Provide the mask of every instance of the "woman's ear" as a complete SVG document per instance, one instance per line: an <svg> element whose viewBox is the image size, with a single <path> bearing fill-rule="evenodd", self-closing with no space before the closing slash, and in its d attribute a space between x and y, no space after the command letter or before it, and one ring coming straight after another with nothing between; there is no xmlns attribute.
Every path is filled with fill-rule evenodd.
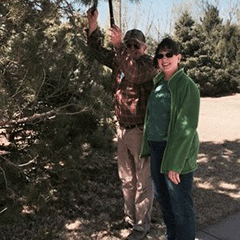
<svg viewBox="0 0 240 240"><path fill-rule="evenodd" d="M180 63L181 59L181 54L179 54L177 55L178 63Z"/></svg>

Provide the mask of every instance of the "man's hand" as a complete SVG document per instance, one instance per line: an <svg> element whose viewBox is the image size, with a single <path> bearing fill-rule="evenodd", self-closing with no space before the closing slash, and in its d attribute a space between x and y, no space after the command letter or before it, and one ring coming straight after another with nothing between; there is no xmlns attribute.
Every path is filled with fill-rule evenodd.
<svg viewBox="0 0 240 240"><path fill-rule="evenodd" d="M94 12L92 8L92 6L87 12L87 16L89 24L89 35L91 35L91 33L97 29L97 23L98 15L98 11L96 8Z"/></svg>
<svg viewBox="0 0 240 240"><path fill-rule="evenodd" d="M116 46L122 43L122 32L120 28L118 26L114 25L110 30L109 35L111 43L115 46Z"/></svg>
<svg viewBox="0 0 240 240"><path fill-rule="evenodd" d="M169 170L168 176L171 181L175 184L176 184L176 185L180 183L180 180L179 173L176 172L172 170L170 172Z"/></svg>

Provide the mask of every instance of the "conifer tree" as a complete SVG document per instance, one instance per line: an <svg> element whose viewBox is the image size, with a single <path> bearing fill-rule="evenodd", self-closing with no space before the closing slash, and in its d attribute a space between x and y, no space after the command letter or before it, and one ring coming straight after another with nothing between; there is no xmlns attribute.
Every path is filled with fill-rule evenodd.
<svg viewBox="0 0 240 240"><path fill-rule="evenodd" d="M85 31L86 19L72 10L69 5L65 6L65 1L53 1L47 0L32 2L34 1L14 1L1 3L4 19L2 23L1 40L1 84L3 88L1 95L3 105L1 109L2 121L13 120L17 120L39 114L39 116L49 116L43 114L51 111L55 111L54 115L62 124L62 120L67 119L66 125L72 125L68 122L74 118L78 119L79 123L74 131L76 134L76 129L83 129L87 132L95 131L101 119L107 116L110 117L111 94L110 89L111 84L107 82L105 75L109 74L91 57L91 53L86 45L86 36ZM70 21L63 23L61 14L63 9L68 12ZM85 115L90 117L89 121L81 121L80 119ZM64 134L63 129L58 131L60 135Z"/></svg>
<svg viewBox="0 0 240 240"><path fill-rule="evenodd" d="M198 24L194 22L190 14L186 12L182 14L175 26L175 37L180 43L183 54L183 59L182 64L190 75L198 85L202 96L215 96L239 91L239 84L237 74L230 70L230 65L225 63L230 61L226 61L226 56L231 56L232 61L236 64L235 59L238 47L235 43L227 49L227 45L231 45L230 42L236 42L236 36L232 37L229 33L227 38L226 35L227 29L231 29L235 27L231 26L230 28L222 24L222 20L219 15L219 12L215 6L208 5L204 16Z"/></svg>
<svg viewBox="0 0 240 240"><path fill-rule="evenodd" d="M3 186L10 186L15 193L20 196L22 191L28 191L34 201L39 200L39 194L47 195L50 188L54 185L50 176L64 173L68 176L68 169L80 169L80 156L86 148L86 144L99 149L104 148L108 151L113 149L112 139L114 131L112 121L112 99L110 74L109 70L104 68L93 58L93 54L86 44L86 18L80 14L66 1L41 0L37 1L25 0L0 1L0 12L1 16L0 29L0 125L11 144L4 146L0 146L0 150L6 153L5 158L1 159L0 166L6 177L0 176L0 187L4 188L10 197L11 193ZM59 163L60 161L67 166L63 172ZM46 165L54 166L50 171L46 171ZM20 172L18 165L23 166ZM72 173L66 178L71 179ZM21 183L23 178L25 184Z"/></svg>

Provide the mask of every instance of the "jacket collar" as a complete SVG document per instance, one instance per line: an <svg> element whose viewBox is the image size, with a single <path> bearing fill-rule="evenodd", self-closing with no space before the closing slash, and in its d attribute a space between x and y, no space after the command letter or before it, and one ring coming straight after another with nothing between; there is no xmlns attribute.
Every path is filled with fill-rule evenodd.
<svg viewBox="0 0 240 240"><path fill-rule="evenodd" d="M155 87L164 77L164 74L165 73L161 72L153 78L153 83ZM169 83L174 81L175 78L176 80L176 76L183 72L184 72L184 68L180 68L177 72L176 71L168 82L169 82Z"/></svg>

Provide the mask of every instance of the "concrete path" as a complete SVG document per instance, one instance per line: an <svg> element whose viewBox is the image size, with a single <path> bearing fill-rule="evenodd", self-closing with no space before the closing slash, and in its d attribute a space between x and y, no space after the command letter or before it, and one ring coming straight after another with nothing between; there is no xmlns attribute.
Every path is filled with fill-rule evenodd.
<svg viewBox="0 0 240 240"><path fill-rule="evenodd" d="M222 219L221 221L216 224L212 226L210 226L197 232L197 236L196 240L240 240L240 212L225 218L227 219Z"/></svg>
<svg viewBox="0 0 240 240"><path fill-rule="evenodd" d="M206 142L210 141L215 142L222 142L225 140L231 141L235 141L236 139L240 139L240 93L235 95L218 98L201 98L200 108L199 123L198 130L201 143L202 142Z"/></svg>

